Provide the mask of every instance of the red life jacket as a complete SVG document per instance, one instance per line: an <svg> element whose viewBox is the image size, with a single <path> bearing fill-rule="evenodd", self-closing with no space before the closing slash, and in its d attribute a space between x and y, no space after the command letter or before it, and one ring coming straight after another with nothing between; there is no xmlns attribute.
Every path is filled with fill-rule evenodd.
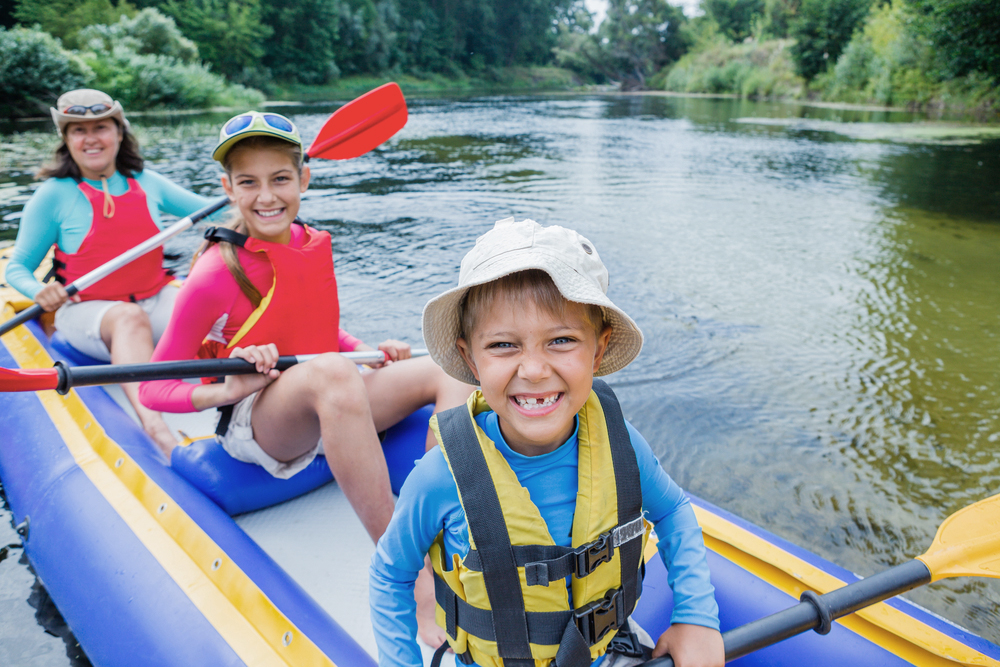
<svg viewBox="0 0 1000 667"><path fill-rule="evenodd" d="M305 236L300 247L264 241L243 235L228 229L210 228L204 236L210 240L231 242L238 246L237 255L247 252L264 252L272 266L274 275L269 291L227 345L206 340L198 356L202 358L228 358L232 348L274 343L282 355L300 355L339 351L339 307L330 234L302 224Z"/></svg>
<svg viewBox="0 0 1000 667"><path fill-rule="evenodd" d="M92 226L77 251L69 255L56 246L54 257L55 276L60 283L69 284L91 271L134 247L160 231L150 216L145 193L135 179L128 178L128 191L114 198L114 211L111 217L105 217L103 211L105 194L82 181L79 187L91 204L93 211ZM173 279L171 273L162 267L164 254L161 246L136 259L79 293L81 300L136 301L154 296Z"/></svg>

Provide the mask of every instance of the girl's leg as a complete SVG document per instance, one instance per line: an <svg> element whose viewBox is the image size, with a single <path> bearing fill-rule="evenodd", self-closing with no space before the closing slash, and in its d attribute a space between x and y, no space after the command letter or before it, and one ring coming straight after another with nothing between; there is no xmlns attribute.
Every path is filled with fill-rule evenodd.
<svg viewBox="0 0 1000 667"><path fill-rule="evenodd" d="M465 403L475 388L449 376L429 357L420 357L397 362L363 376L367 389L376 430L381 431L397 423L420 407L434 403L436 413ZM430 449L437 444L432 433L428 431L426 449Z"/></svg>
<svg viewBox="0 0 1000 667"><path fill-rule="evenodd" d="M122 302L110 308L101 320L100 329L101 337L110 352L111 362L115 364L144 363L149 361L153 352L153 340L149 317L140 306L134 303ZM169 459L172 450L177 444L169 428L164 421L160 413L146 408L138 399L138 383L125 383L121 386L128 400L135 410L144 429Z"/></svg>
<svg viewBox="0 0 1000 667"><path fill-rule="evenodd" d="M253 408L251 420L255 440L267 454L280 461L289 461L313 449L321 438L327 462L339 484L373 540L377 541L388 524L394 506L386 463L373 421L365 385L354 364L339 354L326 354L289 369L259 394Z"/></svg>
<svg viewBox="0 0 1000 667"><path fill-rule="evenodd" d="M450 377L429 357L421 357L394 363L363 376L367 387L376 428L381 431L397 423L415 410L427 404L434 403L436 412L464 404L475 388ZM435 618L435 599L432 569L428 558L415 584L414 594L417 605L417 619L420 638L430 647L437 648L446 641L445 631L437 625ZM430 449L437 444L432 432L428 431L426 449Z"/></svg>

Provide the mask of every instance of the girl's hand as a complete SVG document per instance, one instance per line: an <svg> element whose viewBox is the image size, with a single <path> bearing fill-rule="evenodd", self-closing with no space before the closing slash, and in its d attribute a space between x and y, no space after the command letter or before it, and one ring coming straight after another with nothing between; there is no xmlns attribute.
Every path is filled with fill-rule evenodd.
<svg viewBox="0 0 1000 667"><path fill-rule="evenodd" d="M725 651L722 637L719 631L703 626L678 623L670 626L660 637L652 654L654 658L669 654L677 667L723 667L725 663Z"/></svg>
<svg viewBox="0 0 1000 667"><path fill-rule="evenodd" d="M228 358L240 358L254 363L258 374L227 376L224 384L227 404L234 404L253 393L262 389L279 377L280 371L274 369L279 357L277 348L274 344L261 346L249 346L245 348L235 347Z"/></svg>
<svg viewBox="0 0 1000 667"><path fill-rule="evenodd" d="M80 302L80 296L69 297L64 286L60 283L56 282L52 282L45 285L35 296L35 302L46 312L51 312L57 309L68 300L75 302Z"/></svg>
<svg viewBox="0 0 1000 667"><path fill-rule="evenodd" d="M386 366L396 361L408 359L411 357L411 349L410 345L397 340L389 339L379 344L378 349L386 355L386 360L380 364L373 364L373 367L377 367Z"/></svg>

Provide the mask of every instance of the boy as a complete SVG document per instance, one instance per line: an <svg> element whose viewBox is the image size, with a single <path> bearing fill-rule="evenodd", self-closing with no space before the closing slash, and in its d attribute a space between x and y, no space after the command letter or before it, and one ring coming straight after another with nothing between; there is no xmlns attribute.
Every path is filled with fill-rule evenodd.
<svg viewBox="0 0 1000 667"><path fill-rule="evenodd" d="M634 638L638 627L627 620L641 591L641 557L649 530L643 512L655 524L674 595L672 625L658 640L653 656L671 653L679 667L721 667L725 659L700 530L685 496L662 469L643 437L624 421L614 395L595 375L609 374L633 361L642 346L642 335L635 323L606 297L608 274L591 242L570 230L510 218L497 223L463 260L458 286L429 301L422 316L425 341L433 358L450 376L481 387L464 406L440 414L431 423L440 444L420 460L402 488L391 523L379 543L370 568L372 617L382 665L420 666L412 588L428 552L435 572L436 616L459 660L487 667L545 667L554 660L558 667L586 667L610 650L621 650L631 663L614 654L617 667L640 662L644 657Z"/></svg>

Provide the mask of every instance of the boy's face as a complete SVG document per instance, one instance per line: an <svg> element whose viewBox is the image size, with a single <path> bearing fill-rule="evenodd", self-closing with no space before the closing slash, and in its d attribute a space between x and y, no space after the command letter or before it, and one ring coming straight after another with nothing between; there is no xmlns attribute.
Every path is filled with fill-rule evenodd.
<svg viewBox="0 0 1000 667"><path fill-rule="evenodd" d="M553 314L531 302L522 304L503 298L497 300L490 312L484 314L467 340L460 337L457 342L460 353L479 382L486 401L498 415L501 431L509 446L518 453L529 456L539 455L556 450L574 431L574 418L589 396L594 373L599 366L611 335L609 326L599 336L586 318L584 306L568 301L563 315Z"/></svg>

